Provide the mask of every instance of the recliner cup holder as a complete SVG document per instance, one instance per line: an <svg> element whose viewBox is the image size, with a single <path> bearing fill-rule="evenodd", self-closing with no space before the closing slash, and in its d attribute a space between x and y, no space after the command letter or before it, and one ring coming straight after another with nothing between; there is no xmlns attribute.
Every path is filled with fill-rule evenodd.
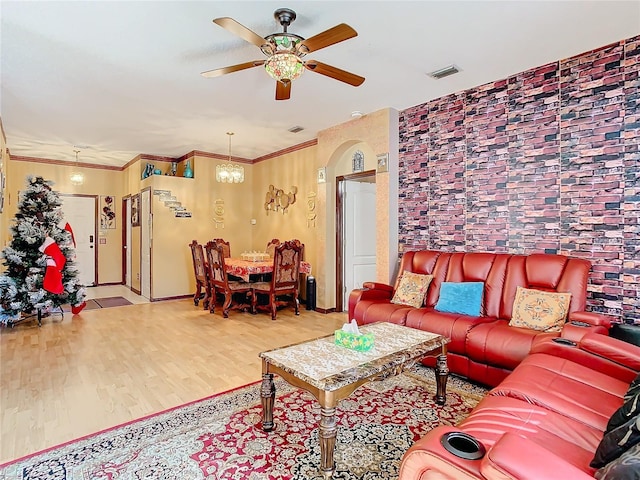
<svg viewBox="0 0 640 480"><path fill-rule="evenodd" d="M576 342L566 338L562 337L556 337L551 340L554 342L563 345L575 347L577 344Z"/></svg>
<svg viewBox="0 0 640 480"><path fill-rule="evenodd" d="M581 327L590 327L591 325L589 323L580 321L574 321L576 320L568 322L571 324L571 325Z"/></svg>
<svg viewBox="0 0 640 480"><path fill-rule="evenodd" d="M463 432L449 432L441 436L440 442L447 451L456 456L468 460L478 460L485 456L486 450L483 444L478 441L475 437Z"/></svg>

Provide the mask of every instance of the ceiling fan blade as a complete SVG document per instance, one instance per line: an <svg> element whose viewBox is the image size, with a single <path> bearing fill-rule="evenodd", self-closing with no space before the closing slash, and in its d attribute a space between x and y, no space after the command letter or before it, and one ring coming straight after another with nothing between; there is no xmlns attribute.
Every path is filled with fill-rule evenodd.
<svg viewBox="0 0 640 480"><path fill-rule="evenodd" d="M365 80L365 78L330 65L325 64L315 60L310 60L305 63L305 67L309 70L335 79L354 86L360 86Z"/></svg>
<svg viewBox="0 0 640 480"><path fill-rule="evenodd" d="M298 48L303 45L302 53L309 53L357 36L357 32L353 28L346 24L343 23L302 41Z"/></svg>
<svg viewBox="0 0 640 480"><path fill-rule="evenodd" d="M291 89L291 81L284 82L276 81L276 100L285 100L290 99Z"/></svg>
<svg viewBox="0 0 640 480"><path fill-rule="evenodd" d="M245 40L248 42L260 47L266 43L265 39L246 27L229 17L221 17L213 20L213 22Z"/></svg>
<svg viewBox="0 0 640 480"><path fill-rule="evenodd" d="M221 68L213 70L202 72L201 75L208 78L217 77L222 75L239 71L250 68L259 66L264 64L264 60L258 60L235 65Z"/></svg>

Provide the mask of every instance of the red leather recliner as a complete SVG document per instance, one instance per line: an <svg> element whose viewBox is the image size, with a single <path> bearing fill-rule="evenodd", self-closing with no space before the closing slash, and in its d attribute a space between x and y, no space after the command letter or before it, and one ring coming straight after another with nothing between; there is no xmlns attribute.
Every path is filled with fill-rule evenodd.
<svg viewBox="0 0 640 480"><path fill-rule="evenodd" d="M597 333L588 333L572 345L557 344L552 338L539 342L528 357L501 383L490 392L459 425L437 427L415 443L403 456L399 480L456 479L592 479L596 470L589 465L601 440L609 418L623 403L622 398L640 369L640 348Z"/></svg>
<svg viewBox="0 0 640 480"><path fill-rule="evenodd" d="M591 265L587 260L548 254L516 255L500 253L468 253L425 250L404 253L399 271L434 275L422 308L393 304L391 300L401 277L400 273L394 286L373 282L365 283L363 289L354 290L349 296L349 318L354 319L360 324L387 321L440 334L449 338L448 351L449 368L452 372L491 386L497 385L526 357L537 342L560 335L559 333L545 333L529 329L508 326L518 286L546 291L571 293L568 322L563 330L562 336L577 340L589 330L607 334L612 320L607 316L585 311L588 277ZM441 283L446 282L485 282L481 316L476 317L439 312L434 309L438 299ZM425 364L433 366L434 359L425 359Z"/></svg>

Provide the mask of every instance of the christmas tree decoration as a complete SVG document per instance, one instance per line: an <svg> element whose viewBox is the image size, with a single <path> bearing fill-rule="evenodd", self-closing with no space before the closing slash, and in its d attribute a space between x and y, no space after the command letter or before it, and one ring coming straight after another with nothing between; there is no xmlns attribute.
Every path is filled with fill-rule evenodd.
<svg viewBox="0 0 640 480"><path fill-rule="evenodd" d="M56 263L53 259L49 258L46 261L46 268L43 280L43 288L48 292L53 293L59 295L64 292L64 288L62 282L62 273L58 268Z"/></svg>
<svg viewBox="0 0 640 480"><path fill-rule="evenodd" d="M0 278L0 325L12 325L33 315L37 315L39 320L43 313L49 312L66 304L72 305L73 314L78 313L84 308L85 288L79 283L78 272L75 262L75 250L70 226L63 222L62 204L58 193L52 190L53 183L38 176L29 176L26 183L28 188L21 192L17 211L11 227L12 241L1 253L6 268L4 273Z"/></svg>

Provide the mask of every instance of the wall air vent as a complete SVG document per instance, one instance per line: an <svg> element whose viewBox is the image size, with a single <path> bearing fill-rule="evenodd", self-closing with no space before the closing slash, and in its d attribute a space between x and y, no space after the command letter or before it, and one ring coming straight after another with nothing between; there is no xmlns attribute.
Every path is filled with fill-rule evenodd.
<svg viewBox="0 0 640 480"><path fill-rule="evenodd" d="M288 129L289 132L294 133L298 133L303 130L304 130L304 128L300 126L295 126Z"/></svg>
<svg viewBox="0 0 640 480"><path fill-rule="evenodd" d="M461 70L456 66L452 64L448 66L435 71L429 73L428 75L436 79L440 79L457 73Z"/></svg>

